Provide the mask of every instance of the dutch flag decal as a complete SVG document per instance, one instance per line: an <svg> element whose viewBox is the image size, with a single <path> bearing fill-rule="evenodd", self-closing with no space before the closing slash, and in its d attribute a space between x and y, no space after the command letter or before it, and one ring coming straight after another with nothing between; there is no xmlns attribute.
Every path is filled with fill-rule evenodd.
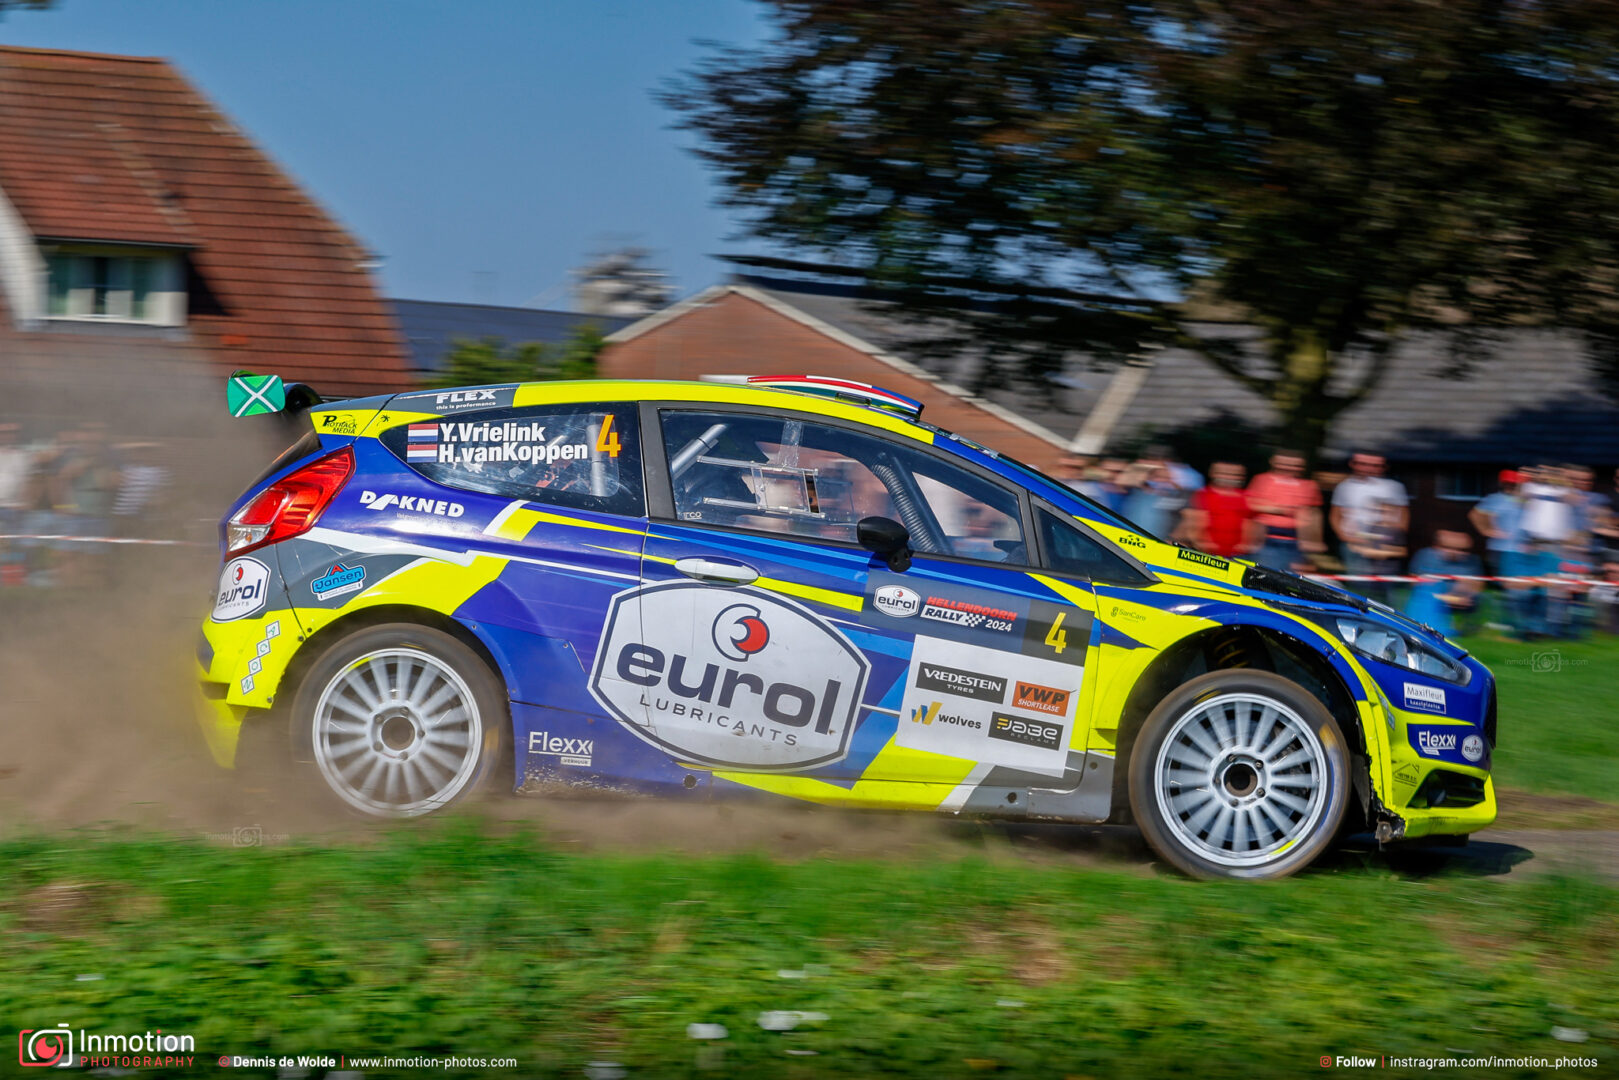
<svg viewBox="0 0 1619 1080"><path fill-rule="evenodd" d="M409 424L407 432L406 462L429 462L438 460L438 425L434 423Z"/></svg>

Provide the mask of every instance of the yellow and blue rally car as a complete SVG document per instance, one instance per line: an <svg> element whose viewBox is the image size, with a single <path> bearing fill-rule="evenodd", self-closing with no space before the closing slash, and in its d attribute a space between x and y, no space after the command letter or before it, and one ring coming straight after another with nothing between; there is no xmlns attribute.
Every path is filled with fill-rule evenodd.
<svg viewBox="0 0 1619 1080"><path fill-rule="evenodd" d="M204 728L218 761L232 765L243 729L289 731L293 757L312 763L338 800L369 815L424 815L487 787L539 791L562 785L696 799L749 793L819 803L1069 822L1133 820L1164 859L1196 876L1262 878L1298 871L1347 830L1370 829L1383 841L1474 832L1494 820L1495 683L1487 669L1435 632L1333 587L1163 542L1040 472L921 421L919 403L865 384L808 376L731 383L556 382L406 393L313 406L312 427L225 515L219 590L199 648Z"/></svg>

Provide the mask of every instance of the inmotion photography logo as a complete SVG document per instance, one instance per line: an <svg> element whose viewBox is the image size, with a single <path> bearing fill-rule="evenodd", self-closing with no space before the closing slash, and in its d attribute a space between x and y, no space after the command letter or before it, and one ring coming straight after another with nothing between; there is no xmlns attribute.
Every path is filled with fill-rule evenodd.
<svg viewBox="0 0 1619 1080"><path fill-rule="evenodd" d="M70 1067L73 1062L73 1034L68 1025L64 1023L53 1028L41 1029L27 1029L19 1031L19 1064L25 1067Z"/></svg>

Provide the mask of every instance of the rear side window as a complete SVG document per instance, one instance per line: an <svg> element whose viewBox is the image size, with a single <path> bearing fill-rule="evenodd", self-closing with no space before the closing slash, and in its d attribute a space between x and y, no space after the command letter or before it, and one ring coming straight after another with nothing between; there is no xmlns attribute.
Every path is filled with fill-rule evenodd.
<svg viewBox="0 0 1619 1080"><path fill-rule="evenodd" d="M644 516L638 416L632 402L606 405L576 405L497 409L399 425L382 434L381 442L412 469L436 483L456 488L572 508L629 516Z"/></svg>

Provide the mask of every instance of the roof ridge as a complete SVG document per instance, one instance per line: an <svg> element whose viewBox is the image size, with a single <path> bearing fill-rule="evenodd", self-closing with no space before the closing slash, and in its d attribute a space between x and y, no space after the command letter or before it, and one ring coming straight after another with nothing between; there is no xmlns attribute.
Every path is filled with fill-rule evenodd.
<svg viewBox="0 0 1619 1080"><path fill-rule="evenodd" d="M169 64L168 58L153 56L139 56L54 48L0 45L0 54L11 53L33 55L52 55L86 59L123 61L165 65Z"/></svg>

